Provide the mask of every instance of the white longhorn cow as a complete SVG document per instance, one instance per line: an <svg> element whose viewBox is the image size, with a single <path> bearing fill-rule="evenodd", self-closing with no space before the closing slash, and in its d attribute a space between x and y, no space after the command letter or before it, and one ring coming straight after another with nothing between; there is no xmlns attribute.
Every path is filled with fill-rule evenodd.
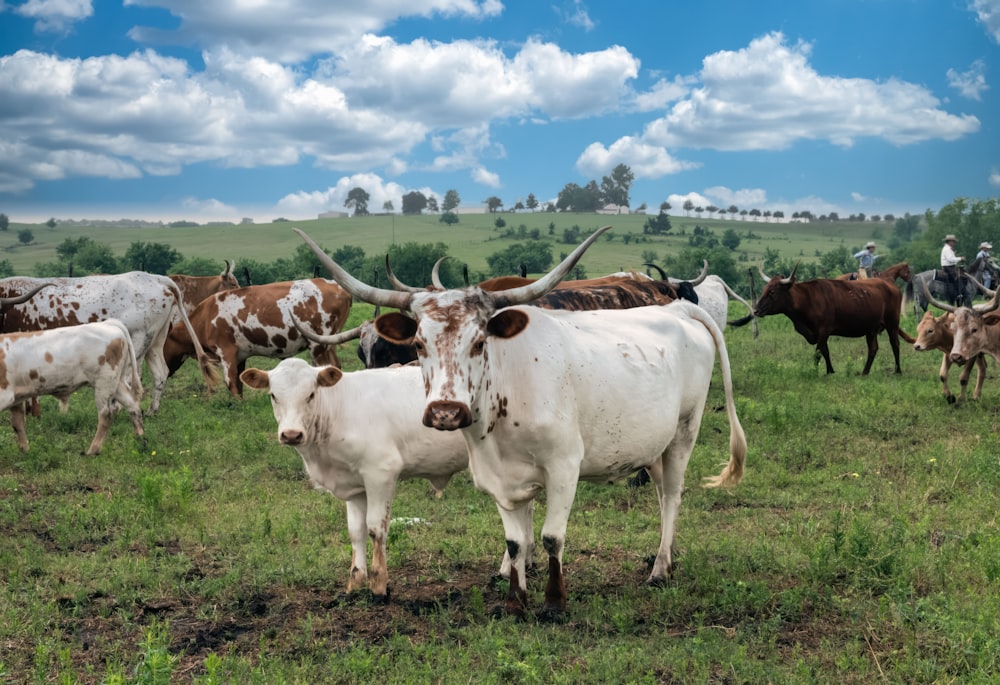
<svg viewBox="0 0 1000 685"><path fill-rule="evenodd" d="M9 409L19 448L25 452L29 448L24 423L24 401L46 395L55 395L62 399L85 384L93 387L99 416L97 433L85 454L94 455L99 453L110 429L112 417L120 405L126 408L131 418L136 436L143 437L144 431L139 401L142 394L141 380L133 346L127 328L114 318L103 321L53 329L0 335L0 411Z"/></svg>
<svg viewBox="0 0 1000 685"><path fill-rule="evenodd" d="M376 598L384 599L387 593L386 543L396 482L401 479L426 478L440 492L454 473L466 468L468 460L466 445L460 434L429 430L421 424L420 417L424 401L423 383L418 367L399 367L344 373L334 366L312 367L301 358L284 359L270 372L252 367L241 373L242 383L254 389L269 390L280 442L296 448L312 481L346 503L348 527L354 556L346 591L361 589L367 581ZM367 572L366 541L370 537L373 543L371 571Z"/></svg>
<svg viewBox="0 0 1000 685"><path fill-rule="evenodd" d="M469 450L469 464L476 486L494 497L503 521L511 565L509 592L504 606L509 613L523 614L527 600L525 566L532 534L531 503L544 488L548 506L541 534L549 571L542 617L559 616L565 611L566 593L561 563L567 524L579 479L607 482L646 466L656 487L660 508L661 540L649 583L663 583L672 569L672 549L686 466L696 441L718 350L730 425L730 460L720 475L708 480L708 486L735 485L742 477L747 442L735 410L729 361L722 332L703 308L684 302L622 310L569 312L518 305L538 298L557 284L604 229L599 229L548 275L531 284L491 293L474 286L462 289L403 292L373 288L353 277L332 260L305 233L296 230L334 277L349 293L362 300L412 313L414 319L397 312L376 319L378 333L394 342L414 341L426 393L423 423L441 430L461 430Z"/></svg>

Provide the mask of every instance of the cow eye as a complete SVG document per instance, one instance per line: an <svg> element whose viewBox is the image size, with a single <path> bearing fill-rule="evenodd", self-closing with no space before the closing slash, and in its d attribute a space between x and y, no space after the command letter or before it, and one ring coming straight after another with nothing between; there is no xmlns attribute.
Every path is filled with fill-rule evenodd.
<svg viewBox="0 0 1000 685"><path fill-rule="evenodd" d="M483 351L485 344L485 340L479 340L474 343L473 348L474 346L474 351L478 353Z"/></svg>
<svg viewBox="0 0 1000 685"><path fill-rule="evenodd" d="M425 348L423 343L422 342L418 340L414 340L413 344L414 348L418 353L422 353L423 352Z"/></svg>
<svg viewBox="0 0 1000 685"><path fill-rule="evenodd" d="M310 394L307 401L310 402L312 402L313 401L315 396L315 392L311 393Z"/></svg>

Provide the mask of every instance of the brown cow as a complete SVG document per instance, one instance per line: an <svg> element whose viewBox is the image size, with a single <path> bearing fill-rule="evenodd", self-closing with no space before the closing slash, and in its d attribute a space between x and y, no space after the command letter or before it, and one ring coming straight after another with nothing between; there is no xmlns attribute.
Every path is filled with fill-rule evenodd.
<svg viewBox="0 0 1000 685"><path fill-rule="evenodd" d="M339 366L335 348L313 343L306 339L295 326L294 320L305 322L313 331L336 332L342 328L350 311L351 297L334 282L323 279L310 279L243 287L214 294L202 301L190 316L192 326L205 350L215 355L221 364L228 388L234 396L242 397L243 383L239 378L249 357L258 356L285 358L309 349L316 364ZM183 326L175 325L170 331L164 346L164 355L172 375L193 352L192 338Z"/></svg>
<svg viewBox="0 0 1000 685"><path fill-rule="evenodd" d="M768 280L754 309L754 314L759 317L783 313L792 321L794 328L825 358L827 374L834 372L829 356L828 341L830 336L851 337L866 337L868 345L868 354L862 375L868 375L878 348L877 336L882 330L887 331L895 360L895 373L901 373L899 358L899 336L911 343L916 341L899 328L902 292L893 284L881 279L869 279L858 281L841 281L833 279L819 279L803 282L795 282L796 266L788 278L768 277L761 272L761 276Z"/></svg>
<svg viewBox="0 0 1000 685"><path fill-rule="evenodd" d="M927 311L918 324L916 342L912 345L916 351L940 350L943 354L939 375L945 397L949 404L964 399L973 364L965 364L960 375L960 393L957 400L948 387L947 380L948 374L953 363L950 356L955 341L951 328L954 318L953 313L947 312L936 318L931 311ZM980 354L975 357L974 363L978 370L977 380L972 399L979 399L986 374L986 361L984 355Z"/></svg>
<svg viewBox="0 0 1000 685"><path fill-rule="evenodd" d="M950 354L951 360L956 363L963 364L981 354L989 354L996 360L1000 360L1000 317L995 313L1000 307L1000 289L993 291L986 290L980 284L979 289L992 296L989 302L971 307L958 307L935 300L930 294L925 283L920 283L924 293L930 303L954 315L954 319L951 328L954 338Z"/></svg>
<svg viewBox="0 0 1000 685"><path fill-rule="evenodd" d="M181 274L174 274L167 276L177 284L182 296L183 304L186 312L190 315L198 304L207 297L216 293L241 287L233 273L234 263L230 260L225 260L225 269L218 276L192 276ZM176 313L172 319L172 325L180 321L180 315Z"/></svg>

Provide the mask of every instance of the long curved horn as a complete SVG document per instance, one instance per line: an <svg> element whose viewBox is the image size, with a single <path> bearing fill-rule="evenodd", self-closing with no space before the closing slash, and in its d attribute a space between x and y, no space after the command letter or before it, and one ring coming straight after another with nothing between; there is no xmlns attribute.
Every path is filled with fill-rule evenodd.
<svg viewBox="0 0 1000 685"><path fill-rule="evenodd" d="M231 276L233 271L234 266L234 262L229 259L224 260L225 268L221 275L222 277Z"/></svg>
<svg viewBox="0 0 1000 685"><path fill-rule="evenodd" d="M246 285L248 286L252 285L252 280L250 272L248 267L244 265L243 270L244 276L246 281Z"/></svg>
<svg viewBox="0 0 1000 685"><path fill-rule="evenodd" d="M788 277L781 279L781 284L791 284L794 280L796 272L800 262L797 261L791 273Z"/></svg>
<svg viewBox="0 0 1000 685"><path fill-rule="evenodd" d="M0 298L0 311L12 306L14 306L25 302L30 299L41 290L47 287L56 285L53 283L47 282L40 285L26 293L21 295L7 298Z"/></svg>
<svg viewBox="0 0 1000 685"><path fill-rule="evenodd" d="M318 334L303 322L299 321L293 314L291 317L293 325L307 339L315 343L333 346L341 344L360 337L362 326L357 327L337 334L327 335Z"/></svg>
<svg viewBox="0 0 1000 685"><path fill-rule="evenodd" d="M465 287L466 286L467 288L470 284L470 280L468 267L467 263L464 263L462 269L462 273Z"/></svg>
<svg viewBox="0 0 1000 685"><path fill-rule="evenodd" d="M924 279L918 279L925 298L933 305L945 311L954 313L957 309L955 306L941 302L933 298L928 288L927 283Z"/></svg>
<svg viewBox="0 0 1000 685"><path fill-rule="evenodd" d="M704 281L708 274L708 261L703 259L703 268L699 275L693 280L687 281L692 287L700 284ZM668 278L669 282L675 285L685 282L680 279L672 278Z"/></svg>
<svg viewBox="0 0 1000 685"><path fill-rule="evenodd" d="M391 268L389 260L389 255L387 254L385 258L386 276L390 283L396 291L398 291L410 293L421 292L425 290L424 288L419 288L407 285L397 278Z"/></svg>
<svg viewBox="0 0 1000 685"><path fill-rule="evenodd" d="M986 288L974 278L972 280L983 293L992 298L989 302L978 305L973 305L973 309L978 312L985 314L993 311L1000 307L1000 297L998 297L1000 290L994 291Z"/></svg>
<svg viewBox="0 0 1000 685"><path fill-rule="evenodd" d="M412 293L389 290L372 287L355 278L333 260L305 233L297 228L291 229L298 234L311 249L336 282L353 296L370 303L403 310L409 310Z"/></svg>
<svg viewBox="0 0 1000 685"><path fill-rule="evenodd" d="M769 276L764 273L760 265L758 265L758 272L761 277L765 282L769 282L771 280Z"/></svg>
<svg viewBox="0 0 1000 685"><path fill-rule="evenodd" d="M651 263L644 263L643 265L647 267L655 269L660 275L660 281L668 281L669 279L666 273L662 268L655 264Z"/></svg>
<svg viewBox="0 0 1000 685"><path fill-rule="evenodd" d="M538 280L526 285L488 294L489 298L498 309L507 306L526 303L541 297L554 288L562 279L576 264L585 252L603 233L612 228L609 224L598 229L593 233L556 267L547 274Z"/></svg>
<svg viewBox="0 0 1000 685"><path fill-rule="evenodd" d="M431 274L431 281L434 286L443 290L447 288L441 283L439 276L440 265L450 257L446 255L438 259L433 266Z"/></svg>

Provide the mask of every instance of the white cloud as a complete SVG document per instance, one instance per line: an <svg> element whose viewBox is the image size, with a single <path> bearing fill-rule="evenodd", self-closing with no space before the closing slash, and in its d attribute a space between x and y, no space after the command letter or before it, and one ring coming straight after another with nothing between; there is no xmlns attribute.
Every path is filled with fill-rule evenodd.
<svg viewBox="0 0 1000 685"><path fill-rule="evenodd" d="M939 108L940 102L924 87L893 79L884 82L820 75L808 62L811 46L802 42L789 46L781 33L772 33L752 41L748 47L737 51L721 51L705 57L699 77L701 84L690 95L673 106L667 115L648 124L643 135L648 144L676 147L709 148L719 150L781 150L800 140L826 140L836 145L849 146L860 137L881 138L899 146L932 139L954 140L979 129L980 121L972 115L953 115Z"/></svg>
<svg viewBox="0 0 1000 685"><path fill-rule="evenodd" d="M732 190L724 186L714 186L704 190L704 197L710 198L711 202L721 207L728 207L733 204L740 208L746 208L763 207L767 205L767 192L762 189L746 189Z"/></svg>
<svg viewBox="0 0 1000 685"><path fill-rule="evenodd" d="M386 182L380 176L370 173L360 173L340 178L335 185L322 191L302 191L284 196L272 209L276 216L281 215L298 218L315 216L325 211L350 211L343 206L348 194L354 187L362 187L369 195L369 211L381 211L385 201L391 201L396 212L402 210L402 195L413 190L418 190L426 196L434 195L440 199L444 197L427 188L410 189L393 182Z"/></svg>
<svg viewBox="0 0 1000 685"><path fill-rule="evenodd" d="M72 23L86 19L93 15L92 0L28 0L22 4L11 7L13 12L22 16L35 20L35 32L62 32L68 30ZM1 11L4 3L0 3Z"/></svg>
<svg viewBox="0 0 1000 685"><path fill-rule="evenodd" d="M581 0L574 0L567 6L553 8L561 21L583 29L586 31L592 31L596 26L595 22L591 19L587 8Z"/></svg>
<svg viewBox="0 0 1000 685"><path fill-rule="evenodd" d="M628 165L636 178L652 179L689 169L698 168L701 164L674 159L664 148L646 144L640 138L624 137L616 141L608 148L597 142L590 144L579 157L576 163L577 168L582 174L592 176L601 176L609 174L614 167L621 163Z"/></svg>
<svg viewBox="0 0 1000 685"><path fill-rule="evenodd" d="M1000 0L973 0L970 4L970 9L976 13L979 20L985 27L989 35L993 38L995 42L1000 43Z"/></svg>
<svg viewBox="0 0 1000 685"><path fill-rule="evenodd" d="M475 182L494 188L498 188L501 187L499 176L495 173L481 167L479 167L472 169L471 176Z"/></svg>
<svg viewBox="0 0 1000 685"><path fill-rule="evenodd" d="M850 194L851 198L854 202L863 202L868 201L869 198L862 194L858 192L853 192L853 190Z"/></svg>
<svg viewBox="0 0 1000 685"><path fill-rule="evenodd" d="M690 78L677 77L672 81L662 79L658 80L648 91L636 94L634 98L634 106L637 111L644 112L665 109L669 103L676 101L688 94L691 85L694 81Z"/></svg>
<svg viewBox="0 0 1000 685"><path fill-rule="evenodd" d="M997 169L993 169L988 178L989 185L1000 188L1000 173Z"/></svg>
<svg viewBox="0 0 1000 685"><path fill-rule="evenodd" d="M949 86L958 90L963 96L980 102L982 92L989 89L985 76L985 62L981 59L977 59L970 65L969 69L963 72L958 72L954 69L948 69L947 76Z"/></svg>
<svg viewBox="0 0 1000 685"><path fill-rule="evenodd" d="M683 211L684 202L690 201L696 207L700 206L704 207L712 203L706 197L696 192L691 192L684 194L672 194L668 195L667 200L672 206L672 212Z"/></svg>

